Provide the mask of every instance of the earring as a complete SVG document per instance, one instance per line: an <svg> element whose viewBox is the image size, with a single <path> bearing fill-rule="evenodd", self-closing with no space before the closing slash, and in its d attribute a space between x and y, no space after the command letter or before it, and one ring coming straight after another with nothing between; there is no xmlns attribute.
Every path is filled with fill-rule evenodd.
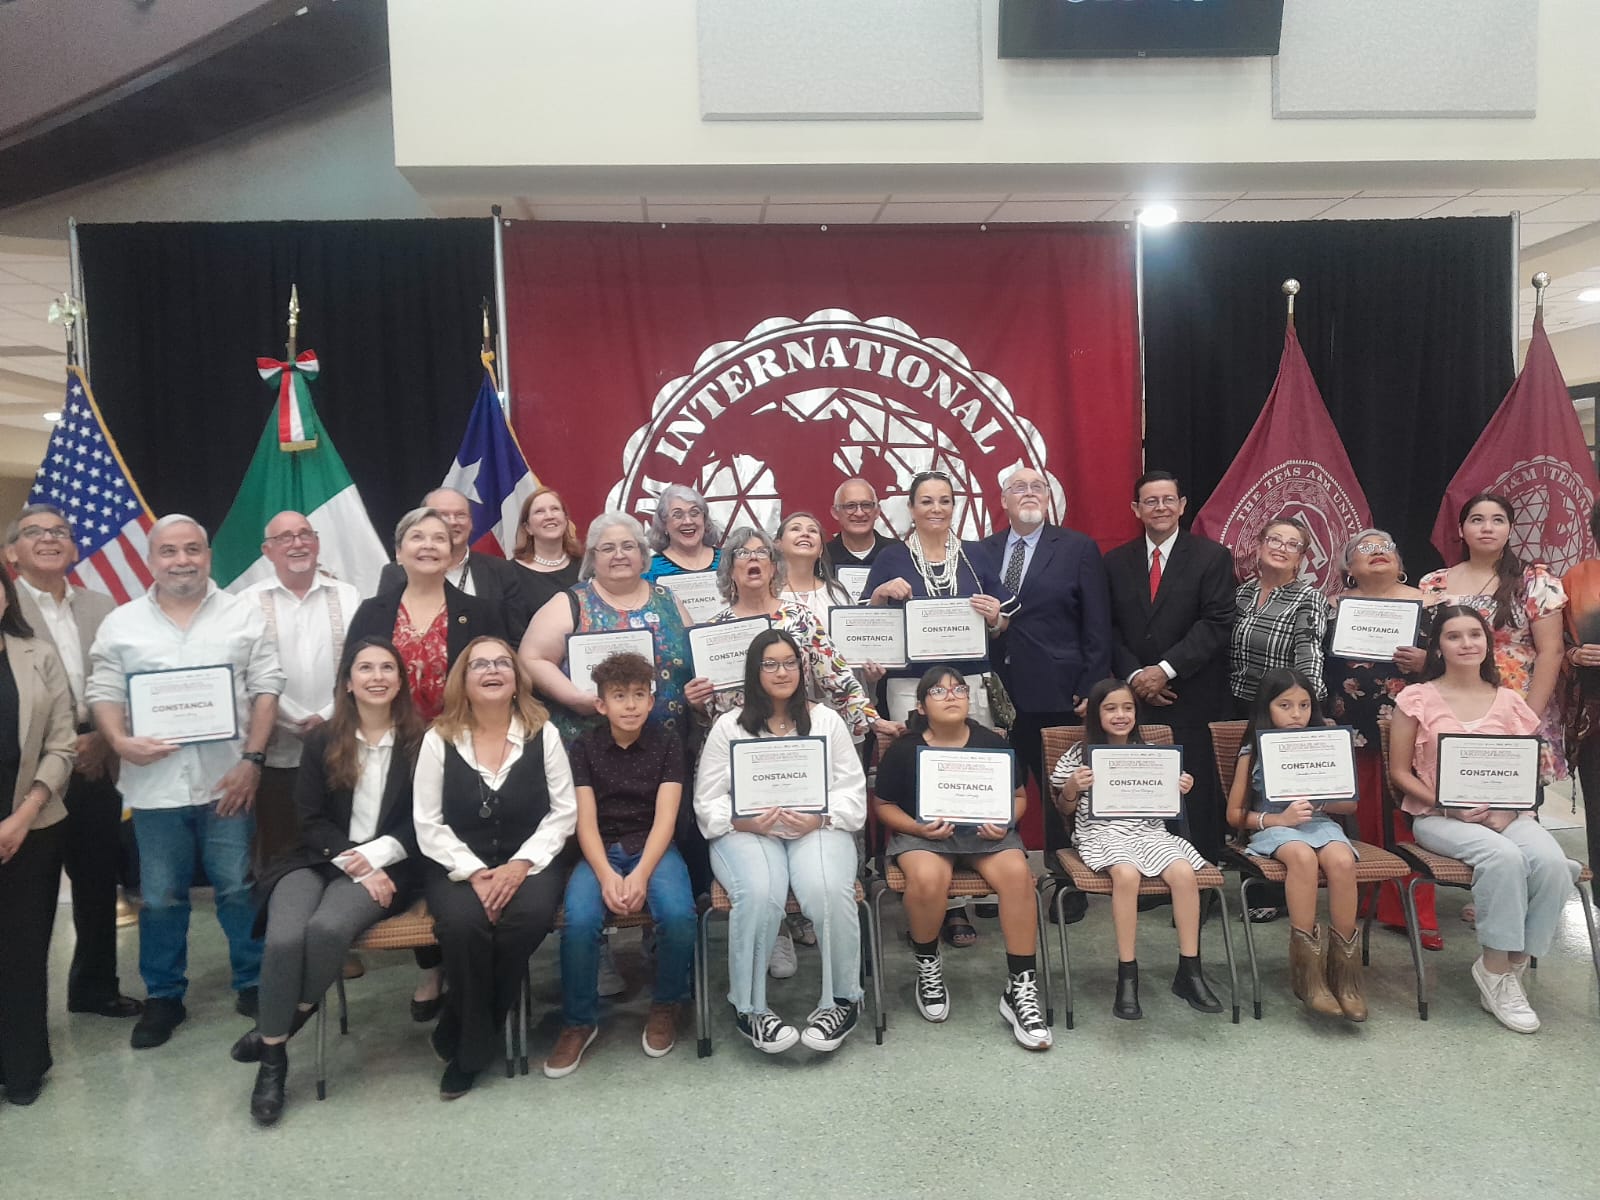
<svg viewBox="0 0 1600 1200"><path fill-rule="evenodd" d="M1403 570L1398 577L1398 582L1403 584L1408 582L1408 576Z"/></svg>
<svg viewBox="0 0 1600 1200"><path fill-rule="evenodd" d="M1354 587L1356 582L1352 573L1345 572L1344 581L1346 587Z"/></svg>

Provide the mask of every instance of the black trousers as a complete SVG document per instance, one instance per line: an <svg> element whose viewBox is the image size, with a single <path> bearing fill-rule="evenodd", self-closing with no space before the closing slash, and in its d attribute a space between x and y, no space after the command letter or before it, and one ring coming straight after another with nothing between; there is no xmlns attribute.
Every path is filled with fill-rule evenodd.
<svg viewBox="0 0 1600 1200"><path fill-rule="evenodd" d="M1596 730L1580 741L1576 752L1576 764L1585 807L1586 835L1589 865L1600 871L1600 730Z"/></svg>
<svg viewBox="0 0 1600 1200"><path fill-rule="evenodd" d="M34 1088L52 1065L47 1033L48 977L48 952L54 921L66 833L65 820L30 832L12 860L0 865L0 1084L22 1091Z"/></svg>
<svg viewBox="0 0 1600 1200"><path fill-rule="evenodd" d="M76 943L68 974L67 1001L70 1006L94 1006L114 1000L119 994L116 937L116 892L121 866L122 797L111 778L91 779L74 772L64 800L68 815L64 825L64 866L71 882L72 912Z"/></svg>
<svg viewBox="0 0 1600 1200"><path fill-rule="evenodd" d="M258 873L275 859L300 845L299 821L294 802L294 786L298 769L267 766L262 769L255 800L255 834L252 846L252 861Z"/></svg>
<svg viewBox="0 0 1600 1200"><path fill-rule="evenodd" d="M498 922L491 924L470 882L452 882L444 872L435 871L426 888L426 900L434 921L448 987L442 1021L450 1022L460 1035L455 1061L464 1071L482 1071L503 1054L503 1024L506 1013L516 1004L528 959L549 933L565 891L565 874L558 862L536 874L530 874L499 915Z"/></svg>
<svg viewBox="0 0 1600 1200"><path fill-rule="evenodd" d="M1082 726L1082 718L1070 711L1036 713L1019 710L1009 735L1012 748L1036 783L1043 823L1046 870L1055 870L1055 851L1065 848L1070 844L1064 821L1049 797L1049 776L1042 776L1042 729L1056 726Z"/></svg>
<svg viewBox="0 0 1600 1200"><path fill-rule="evenodd" d="M1183 748L1183 769L1193 777L1194 784L1183 800L1188 824L1187 835L1200 853L1212 862L1218 862L1227 835L1226 814L1226 797L1221 795L1209 727L1203 725L1196 727L1173 727L1174 741ZM1162 723L1158 709L1153 709L1147 719L1151 723ZM1183 834L1182 829L1174 828L1173 832Z"/></svg>

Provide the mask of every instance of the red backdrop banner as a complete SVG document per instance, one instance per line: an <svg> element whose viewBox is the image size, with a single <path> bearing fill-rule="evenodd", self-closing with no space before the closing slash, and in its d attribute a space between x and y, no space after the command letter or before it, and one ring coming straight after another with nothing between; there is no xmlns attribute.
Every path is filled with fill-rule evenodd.
<svg viewBox="0 0 1600 1200"><path fill-rule="evenodd" d="M998 479L1012 465L1034 465L1053 481L1055 517L1111 546L1136 531L1128 505L1131 482L1142 466L1132 234L1115 225L990 228L691 226L513 223L504 236L513 423L536 475L562 493L579 528L607 506L648 516L662 487L679 482L702 490L723 527L748 521L773 529L782 513L805 509L827 516L837 484L856 473L871 480L884 500L884 530L906 531L905 486L919 469L942 469L955 479L962 536L978 537L1004 522Z"/></svg>

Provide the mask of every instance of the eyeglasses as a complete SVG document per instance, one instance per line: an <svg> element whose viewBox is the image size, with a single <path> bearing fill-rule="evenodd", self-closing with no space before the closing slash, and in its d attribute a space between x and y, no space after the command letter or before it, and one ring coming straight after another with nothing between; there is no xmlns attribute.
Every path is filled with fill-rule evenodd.
<svg viewBox="0 0 1600 1200"><path fill-rule="evenodd" d="M965 684L951 686L943 685L934 685L928 688L926 695L935 699L939 699L949 696L956 698L968 698L971 689Z"/></svg>
<svg viewBox="0 0 1600 1200"><path fill-rule="evenodd" d="M319 536L314 529L307 529L289 532L268 537L264 540L269 544L281 548L299 542L310 544L317 543Z"/></svg>
<svg viewBox="0 0 1600 1200"><path fill-rule="evenodd" d="M773 557L772 552L763 546L756 548L739 548L732 551L730 556L737 561L753 560L763 560L770 561Z"/></svg>
<svg viewBox="0 0 1600 1200"><path fill-rule="evenodd" d="M21 539L29 541L45 540L50 541L70 541L73 537L73 531L67 526L51 527L27 526L19 529L18 534Z"/></svg>
<svg viewBox="0 0 1600 1200"><path fill-rule="evenodd" d="M1360 542L1355 548L1357 553L1368 555L1393 552L1396 547L1392 540L1385 539L1381 540L1374 539Z"/></svg>
<svg viewBox="0 0 1600 1200"><path fill-rule="evenodd" d="M1138 501L1139 506L1145 509L1154 511L1164 508L1177 508L1181 501L1180 497L1157 496L1144 498Z"/></svg>
<svg viewBox="0 0 1600 1200"><path fill-rule="evenodd" d="M1004 491L1009 495L1048 495L1049 491L1048 484L1041 481L1022 482L1021 481L1006 485Z"/></svg>
<svg viewBox="0 0 1600 1200"><path fill-rule="evenodd" d="M470 672L480 674L514 670L514 661L508 657L502 656L493 659L477 658L469 660L467 667Z"/></svg>
<svg viewBox="0 0 1600 1200"><path fill-rule="evenodd" d="M845 512L853 514L865 514L877 510L879 504L875 501L853 501L835 505L836 511Z"/></svg>
<svg viewBox="0 0 1600 1200"><path fill-rule="evenodd" d="M618 543L605 543L595 547L595 555L600 556L610 556L617 553L630 554L638 552L639 548L638 544L632 540Z"/></svg>
<svg viewBox="0 0 1600 1200"><path fill-rule="evenodd" d="M697 519L704 516L704 510L697 506L686 509L675 509L668 512L667 519L673 522L680 522L692 519Z"/></svg>
<svg viewBox="0 0 1600 1200"><path fill-rule="evenodd" d="M792 658L785 660L763 659L760 664L762 672L768 674L783 674L799 670L799 660Z"/></svg>
<svg viewBox="0 0 1600 1200"><path fill-rule="evenodd" d="M1304 549L1304 543L1297 540L1285 539L1276 535L1270 535L1262 539L1262 544L1267 547L1294 553L1298 553Z"/></svg>

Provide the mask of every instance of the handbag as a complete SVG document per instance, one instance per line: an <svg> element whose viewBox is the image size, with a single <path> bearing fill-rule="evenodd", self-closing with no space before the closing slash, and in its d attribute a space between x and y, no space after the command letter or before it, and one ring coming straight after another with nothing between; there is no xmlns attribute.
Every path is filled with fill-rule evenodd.
<svg viewBox="0 0 1600 1200"><path fill-rule="evenodd" d="M1017 714L1016 708L998 673L992 670L983 675L985 689L991 716L996 728L1009 730L1013 727Z"/></svg>

